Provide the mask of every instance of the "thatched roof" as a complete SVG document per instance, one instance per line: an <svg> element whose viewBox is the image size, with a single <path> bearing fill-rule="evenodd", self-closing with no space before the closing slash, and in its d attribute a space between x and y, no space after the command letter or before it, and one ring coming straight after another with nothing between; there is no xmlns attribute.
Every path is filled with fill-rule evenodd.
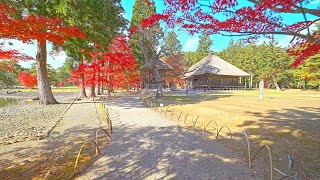
<svg viewBox="0 0 320 180"><path fill-rule="evenodd" d="M207 74L225 75L230 76L249 76L249 74L231 64L220 58L214 55L208 55L208 56L204 58L200 61L188 69L184 76L185 77L187 78L193 76Z"/></svg>
<svg viewBox="0 0 320 180"><path fill-rule="evenodd" d="M156 63L157 69L160 70L173 70L173 68L168 64L162 60L160 59L158 59ZM147 69L152 69L152 65L151 62L149 62L145 63L140 69L142 70Z"/></svg>

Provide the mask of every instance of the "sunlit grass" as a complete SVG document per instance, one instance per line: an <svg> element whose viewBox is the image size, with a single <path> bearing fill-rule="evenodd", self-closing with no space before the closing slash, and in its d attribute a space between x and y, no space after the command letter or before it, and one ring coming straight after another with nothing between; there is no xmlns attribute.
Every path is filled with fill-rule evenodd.
<svg viewBox="0 0 320 180"><path fill-rule="evenodd" d="M275 159L282 159L282 161L275 161L279 168L287 166L287 154L294 153L299 160L306 164L305 168L314 174L320 171L316 159L320 159L320 136L319 132L320 122L320 90L291 90L279 91L266 89L264 92L264 99L259 100L259 90L237 91L220 91L213 94L191 95L169 95L160 100L152 99L158 103L162 103L166 106L169 106L170 113L174 108L173 120L177 121L179 115L182 111L182 117L179 123L184 126L192 127L192 119L200 115L196 128L202 130L204 125L208 124L211 121L215 121L220 127L224 126L228 126L234 134L239 134L233 138L239 140L243 138L241 134L242 130L246 130L253 144L258 147L265 144L271 147ZM207 129L214 137L216 131L214 122ZM189 113L187 123L183 124L183 118ZM226 132L222 132L222 136L227 137Z"/></svg>

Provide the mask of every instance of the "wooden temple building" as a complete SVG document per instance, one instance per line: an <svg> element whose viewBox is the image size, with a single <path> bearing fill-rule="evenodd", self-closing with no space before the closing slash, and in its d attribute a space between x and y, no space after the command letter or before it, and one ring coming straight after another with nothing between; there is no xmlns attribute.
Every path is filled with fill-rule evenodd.
<svg viewBox="0 0 320 180"><path fill-rule="evenodd" d="M210 53L209 55L191 67L186 72L183 77L186 79L189 89L200 90L236 90L245 89L244 78L249 76L249 74L231 64L220 58Z"/></svg>
<svg viewBox="0 0 320 180"><path fill-rule="evenodd" d="M156 89L156 81L154 77L153 78L152 65L150 62L148 62L140 68L142 75L142 88L147 89ZM159 72L160 76L162 80L163 88L166 88L166 83L167 77L166 73L169 71L173 70L173 68L168 64L163 61L164 60L158 59L156 63L156 66Z"/></svg>

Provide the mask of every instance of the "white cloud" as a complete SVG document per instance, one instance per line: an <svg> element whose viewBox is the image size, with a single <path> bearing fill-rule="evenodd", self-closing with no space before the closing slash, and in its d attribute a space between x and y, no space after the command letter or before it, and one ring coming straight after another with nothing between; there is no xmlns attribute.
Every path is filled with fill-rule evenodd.
<svg viewBox="0 0 320 180"><path fill-rule="evenodd" d="M48 64L50 64L53 68L57 69L55 68L61 67L67 58L67 56L65 52L63 51L59 53L54 55L54 56L49 55L48 58Z"/></svg>
<svg viewBox="0 0 320 180"><path fill-rule="evenodd" d="M281 40L279 40L279 46L284 47L288 47L290 44L290 42L293 38L293 36L292 36L286 35L288 36L283 36L285 37L281 38Z"/></svg>
<svg viewBox="0 0 320 180"><path fill-rule="evenodd" d="M317 28L316 24L312 24L309 28L311 34L312 32L317 30ZM308 31L308 29L305 29L303 30L299 33L306 35L307 35Z"/></svg>
<svg viewBox="0 0 320 180"><path fill-rule="evenodd" d="M190 37L192 38L188 38L185 43L183 47L183 51L195 51L197 49L198 45L199 37Z"/></svg>
<svg viewBox="0 0 320 180"><path fill-rule="evenodd" d="M270 42L271 39L264 37L262 37L258 39L257 44L260 45L266 42L266 43Z"/></svg>

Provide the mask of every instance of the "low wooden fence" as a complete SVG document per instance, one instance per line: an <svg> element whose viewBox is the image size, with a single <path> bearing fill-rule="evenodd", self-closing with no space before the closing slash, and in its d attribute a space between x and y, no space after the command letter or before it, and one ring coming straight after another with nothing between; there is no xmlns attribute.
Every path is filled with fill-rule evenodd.
<svg viewBox="0 0 320 180"><path fill-rule="evenodd" d="M172 108L169 106L162 105L162 107L148 98L143 98L142 96L140 97L147 107L154 111L162 114L172 120L175 120L179 122L183 122L183 124L196 130L208 134L209 130L214 132L216 141L218 141L223 131L227 131L226 135L232 140L234 132L227 126L222 126L220 127L216 121L212 120L206 123L200 123L199 120L202 116L200 115L191 116L190 113L185 113L181 111L179 112L176 108ZM288 167L289 173L285 173L276 168L274 168L273 164L272 151L268 145L263 145L259 147L254 147L259 149L256 153L252 153L252 149L250 141L247 133L244 129L242 132L244 138L247 145L246 149L248 165L249 169L253 167L253 163L256 158L262 150L266 150L268 154L269 164L269 180L273 180L274 178L273 170L277 172L281 175L281 179L287 179L285 178L296 180L307 178L307 176L303 173L294 173L293 168L294 170L293 164L293 160L292 156L288 155L289 164Z"/></svg>
<svg viewBox="0 0 320 180"><path fill-rule="evenodd" d="M79 162L84 148L95 148L95 154L92 156L96 157L100 155L101 155L100 146L101 142L99 139L99 134L103 133L104 134L108 137L110 143L111 140L112 142L112 133L113 129L112 125L112 121L110 117L109 110L105 102L103 101L99 101L99 102L94 98L93 97L93 101L97 115L101 122L102 121L106 122L106 126L102 126L102 127L97 129L93 135L94 137L87 140L83 142L79 148L78 152L74 161L73 171L70 173L68 177L73 178L79 171ZM71 156L75 156L69 152L65 152L67 153L61 153L56 159L48 170L44 178L42 179L51 179L50 174L55 166L59 163L57 163L62 157ZM103 112L105 116L103 120L99 115L98 110L96 105L101 105L99 106L103 108Z"/></svg>

